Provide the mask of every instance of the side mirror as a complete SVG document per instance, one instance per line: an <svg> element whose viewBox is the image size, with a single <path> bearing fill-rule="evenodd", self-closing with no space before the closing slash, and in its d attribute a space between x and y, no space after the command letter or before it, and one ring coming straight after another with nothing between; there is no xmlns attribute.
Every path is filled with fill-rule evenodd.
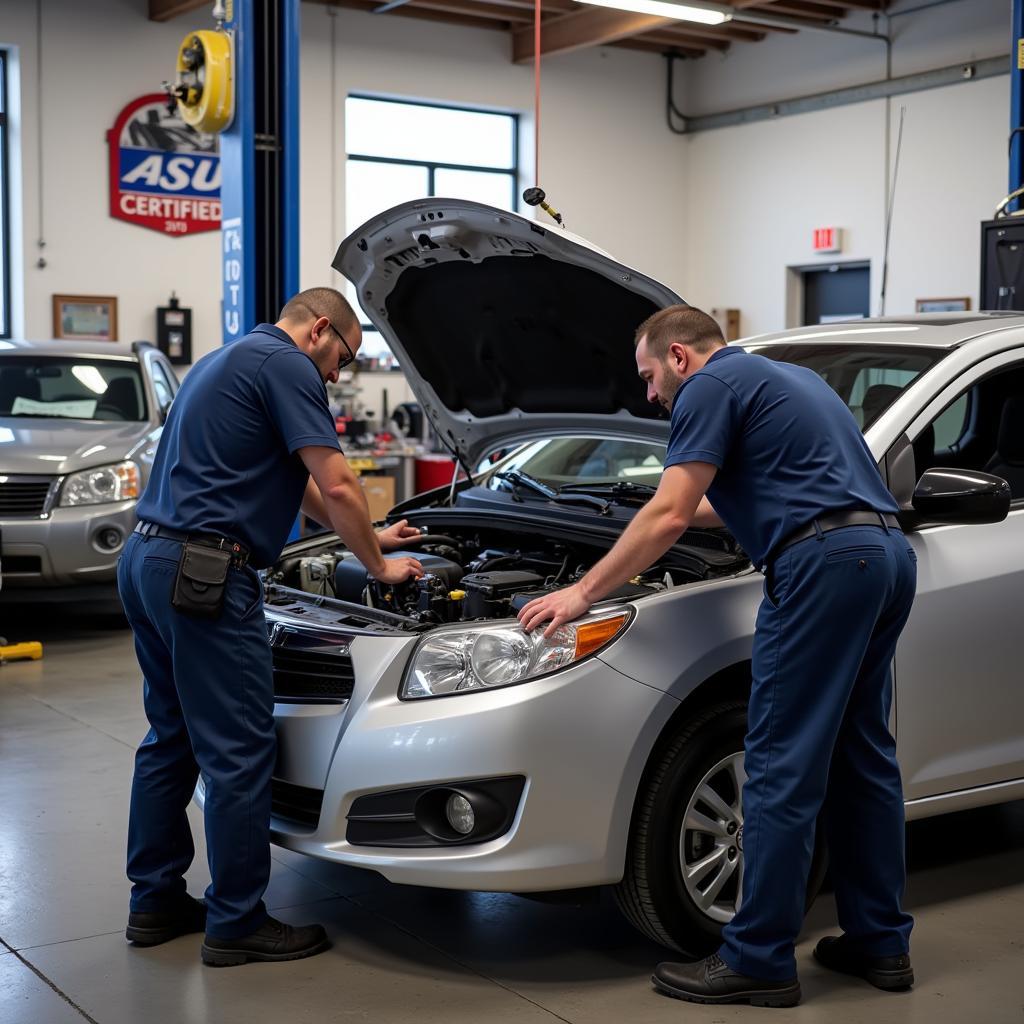
<svg viewBox="0 0 1024 1024"><path fill-rule="evenodd" d="M161 424L165 423L167 419L171 406L171 402L169 401L160 406L159 413L160 411L160 420Z"/></svg>
<svg viewBox="0 0 1024 1024"><path fill-rule="evenodd" d="M947 468L934 468L926 471L918 481L911 500L911 508L903 508L898 517L904 530L913 530L925 525L996 523L1006 519L1011 501L1011 491L1008 483L1002 478L978 471Z"/></svg>

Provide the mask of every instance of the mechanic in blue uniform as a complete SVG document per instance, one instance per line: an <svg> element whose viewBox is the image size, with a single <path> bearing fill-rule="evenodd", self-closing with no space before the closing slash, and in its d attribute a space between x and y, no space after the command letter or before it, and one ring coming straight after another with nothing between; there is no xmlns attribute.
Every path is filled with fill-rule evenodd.
<svg viewBox="0 0 1024 1024"><path fill-rule="evenodd" d="M327 949L326 931L319 925L292 927L269 916L262 899L270 873L271 778L276 758L271 657L257 572L277 560L299 510L335 530L377 579L395 584L422 572L417 561L407 556L385 559L381 552L402 548L417 534L404 521L375 534L362 490L341 452L325 388L354 357L361 342L360 323L341 293L318 287L300 293L285 305L276 324L261 324L245 337L204 357L189 371L169 411L149 483L138 507L140 523L126 545L118 566L119 589L144 677L144 704L150 728L136 755L129 822L127 873L133 884L126 938L139 945L154 945L182 934L206 930L201 959L212 966L294 959ZM191 546L205 578L214 578L204 560L221 558L223 605L216 617L201 617L172 603L184 547ZM211 881L204 902L188 896L183 876L195 854L186 809L201 773L205 787L204 819ZM207 601L214 591L202 581L194 592Z"/></svg>
<svg viewBox="0 0 1024 1024"><path fill-rule="evenodd" d="M883 989L907 988L914 982L907 948L913 920L900 908L905 880L903 799L900 773L888 722L892 699L891 660L912 604L916 582L916 559L893 514L898 511L849 408L815 372L726 346L716 322L692 306L672 306L650 317L637 331L636 363L650 398L671 412L671 429L662 483L607 556L574 586L538 599L521 609L520 621L528 631L551 619L547 632L585 612L590 605L657 561L687 527L725 525L766 577L754 638L745 763L742 903L715 955L693 963L662 963L655 969L654 985L664 993L695 1002L791 1006L801 999L793 947L802 922L817 819L823 813L842 935L821 940L814 954L826 967L861 976Z"/></svg>

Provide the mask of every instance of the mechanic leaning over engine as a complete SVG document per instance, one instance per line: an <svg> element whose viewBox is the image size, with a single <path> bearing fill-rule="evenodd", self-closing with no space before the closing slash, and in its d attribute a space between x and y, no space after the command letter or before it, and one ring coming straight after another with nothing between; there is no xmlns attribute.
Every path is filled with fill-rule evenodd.
<svg viewBox="0 0 1024 1024"><path fill-rule="evenodd" d="M362 339L359 322L345 298L332 288L313 288L297 295L285 305L276 324L261 324L244 337L205 356L188 373L172 405L157 451L151 479L138 507L140 522L119 559L118 584L144 678L144 704L150 728L136 755L129 823L127 873L133 884L126 938L139 945L156 945L180 935L205 930L201 959L214 966L301 958L327 949L327 934L320 924L294 928L269 916L262 899L270 873L271 776L275 763L272 669L258 570L277 559L300 509L321 524L333 528L377 580L395 584L422 573L418 560L407 556L386 560L381 552L401 548L420 535L403 521L375 534L362 489L341 452L325 389L354 358ZM211 882L203 902L189 896L183 876L195 855L186 809L201 772L205 787L205 826Z"/></svg>
<svg viewBox="0 0 1024 1024"><path fill-rule="evenodd" d="M888 722L892 699L891 660L914 599L917 561L893 514L898 511L849 408L815 372L726 346L716 322L698 309L679 304L654 314L636 332L636 363L650 399L672 413L664 474L656 494L634 519L612 550L575 585L527 604L518 617L528 631L551 619L547 632L585 613L592 604L656 561L688 526L726 526L765 576L764 596L757 616L745 752L742 902L717 953L697 962L659 964L653 979L656 988L680 999L708 1003L746 1002L789 1007L801 999L793 946L802 922L816 826L820 814L831 857L841 936L822 939L813 953L827 968L862 976L883 990L913 985L908 946L913 920L901 908L905 877L903 800L900 773Z"/></svg>

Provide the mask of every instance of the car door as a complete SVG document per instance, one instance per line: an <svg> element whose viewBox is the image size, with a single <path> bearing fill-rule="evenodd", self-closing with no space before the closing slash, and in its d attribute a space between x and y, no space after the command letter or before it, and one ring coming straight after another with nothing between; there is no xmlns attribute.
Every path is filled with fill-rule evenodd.
<svg viewBox="0 0 1024 1024"><path fill-rule="evenodd" d="M1024 626L1021 598L1024 593L1024 486L1018 478L1008 518L998 524L933 526L908 534L918 561L918 588L912 614L898 647L895 663L897 746L908 801L1024 777L1024 687L1021 672ZM939 393L906 430L915 450L917 476L934 465L989 471L998 463L999 425L1006 401L1024 396L1024 360L1019 350L982 360Z"/></svg>

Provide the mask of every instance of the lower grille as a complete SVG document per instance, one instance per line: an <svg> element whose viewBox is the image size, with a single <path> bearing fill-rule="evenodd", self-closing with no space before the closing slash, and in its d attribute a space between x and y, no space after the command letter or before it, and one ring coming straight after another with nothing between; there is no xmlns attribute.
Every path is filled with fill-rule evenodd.
<svg viewBox="0 0 1024 1024"><path fill-rule="evenodd" d="M29 574L40 575L42 570L42 562L40 556L3 556L0 560L0 567L4 575L11 574Z"/></svg>
<svg viewBox="0 0 1024 1024"><path fill-rule="evenodd" d="M277 779L272 779L272 816L284 820L310 827L315 829L318 824L322 807L323 791L290 783Z"/></svg>
<svg viewBox="0 0 1024 1024"><path fill-rule="evenodd" d="M6 481L0 482L0 517L38 517L44 513L53 477L8 477Z"/></svg>
<svg viewBox="0 0 1024 1024"><path fill-rule="evenodd" d="M273 647L273 675L275 699L281 702L312 703L344 703L351 698L354 686L354 671L351 656L346 648L327 646L311 648Z"/></svg>

